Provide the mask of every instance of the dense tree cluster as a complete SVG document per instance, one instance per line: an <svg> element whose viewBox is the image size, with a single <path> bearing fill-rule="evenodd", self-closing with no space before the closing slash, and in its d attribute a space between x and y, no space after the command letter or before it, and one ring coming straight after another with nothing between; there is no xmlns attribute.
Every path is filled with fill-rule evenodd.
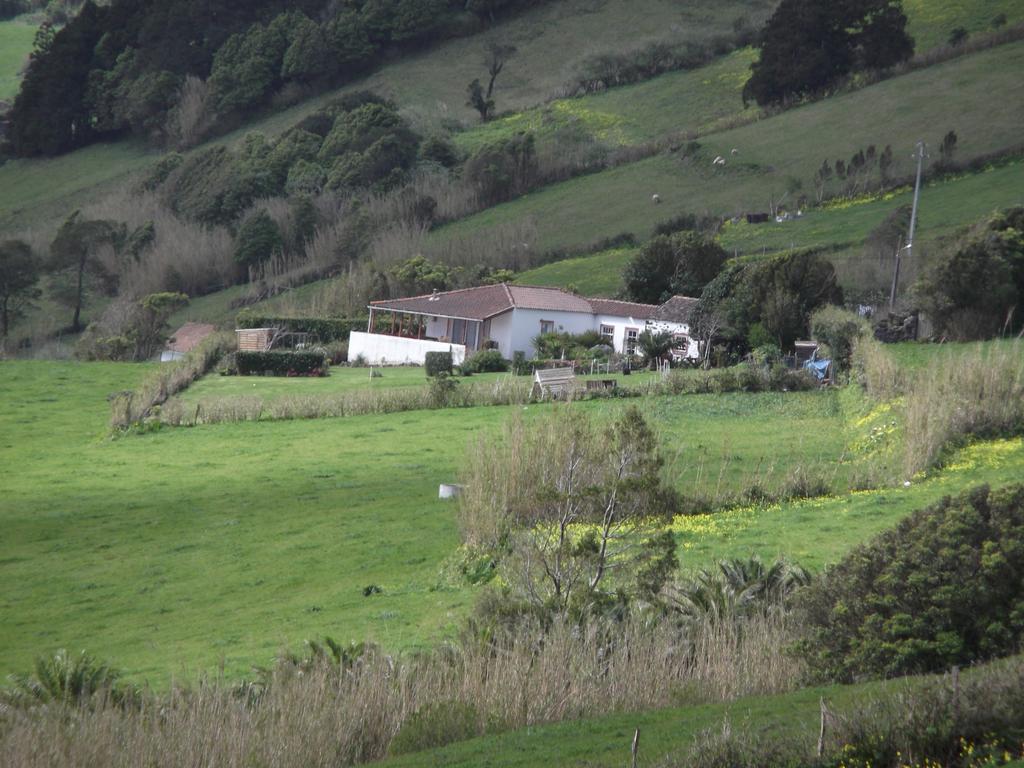
<svg viewBox="0 0 1024 768"><path fill-rule="evenodd" d="M810 660L825 677L843 681L938 671L1018 651L1024 632L1024 487L1017 485L993 491L983 486L915 513L891 530L852 552L807 591L802 600L808 635L804 648Z"/></svg>
<svg viewBox="0 0 1024 768"><path fill-rule="evenodd" d="M381 0L254 0L244 3L213 0L118 0L100 7L89 0L75 18L57 32L48 27L37 41L21 90L10 113L10 144L18 156L52 155L127 132L161 140L167 137L169 116L186 101L190 77L209 85L209 101L202 106L213 114L211 123L261 106L287 86L323 86L348 80L372 66L384 50L424 44L473 29L499 12L538 3L543 0Z"/></svg>
<svg viewBox="0 0 1024 768"><path fill-rule="evenodd" d="M630 300L643 303L660 304L674 295L699 296L706 285L718 275L728 255L716 241L707 239L696 232L686 231L674 234L657 236L647 243L637 256L627 264L623 276L625 288Z"/></svg>
<svg viewBox="0 0 1024 768"><path fill-rule="evenodd" d="M762 31L759 60L752 65L752 75L744 89L744 100L752 100L764 105L819 92L833 85L843 76L853 71L889 67L907 59L913 54L914 42L906 33L907 18L899 0L847 0L843 2L821 2L817 0L783 0Z"/></svg>
<svg viewBox="0 0 1024 768"><path fill-rule="evenodd" d="M1015 207L996 214L954 240L923 275L916 287L922 306L934 323L938 333L960 339L987 338L1003 329L1016 330L1024 321L1024 207Z"/></svg>
<svg viewBox="0 0 1024 768"><path fill-rule="evenodd" d="M735 352L741 353L766 343L784 350L792 347L794 341L808 333L810 316L818 307L842 303L842 294L833 265L816 251L803 250L785 253L765 259L745 261L735 260L728 262L717 276L707 284L702 293L696 316L691 325L708 327Z"/></svg>
<svg viewBox="0 0 1024 768"><path fill-rule="evenodd" d="M316 112L274 140L257 133L248 134L235 151L220 145L193 154L186 159L166 161L154 170L156 177L147 183L159 189L174 212L186 218L208 224L232 224L255 200L284 195L314 195L326 189L335 191L382 190L396 186L418 158L419 138L408 126L394 105L366 92L346 97ZM242 263L252 263L252 253L265 253L262 247L238 257Z"/></svg>

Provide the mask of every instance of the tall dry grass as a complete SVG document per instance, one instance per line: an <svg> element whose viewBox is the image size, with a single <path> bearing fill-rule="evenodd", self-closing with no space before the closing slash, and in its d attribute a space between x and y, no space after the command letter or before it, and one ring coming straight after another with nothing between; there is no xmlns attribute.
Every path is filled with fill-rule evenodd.
<svg viewBox="0 0 1024 768"><path fill-rule="evenodd" d="M1024 342L1018 340L1011 343L977 347L971 352L940 355L914 377L906 396L904 442L904 471L908 477L933 466L940 460L943 450L970 437L989 437L1024 432Z"/></svg>
<svg viewBox="0 0 1024 768"><path fill-rule="evenodd" d="M531 401L531 380L503 377L493 382L476 384L460 384L440 399L430 386L371 390L359 390L331 395L290 396L265 400L254 396L203 398L195 402L186 402L179 399L168 400L159 413L161 423L173 426L191 426L240 421L334 418L429 409L523 404Z"/></svg>
<svg viewBox="0 0 1024 768"><path fill-rule="evenodd" d="M265 688L234 686L224 681L206 681L194 688L145 694L139 708L121 708L99 700L80 707L52 706L6 709L0 719L0 764L30 768L58 765L74 768L114 767L165 768L211 764L225 768L260 766L324 768L368 762L385 756L392 741L413 715L439 703L460 702L473 708L479 733L689 702L721 701L751 694L771 694L793 689L804 671L799 660L782 652L791 632L784 617L775 616L736 623L703 624L682 632L665 622L654 624L641 619L585 627L558 621L546 630L525 626L490 643L473 639L420 656L395 658L372 650L349 667L339 667L325 661L299 670L289 664L278 665Z"/></svg>
<svg viewBox="0 0 1024 768"><path fill-rule="evenodd" d="M906 378L895 359L882 343L869 336L863 336L854 341L852 357L855 380L865 389L873 401L885 402L900 396L906 389Z"/></svg>

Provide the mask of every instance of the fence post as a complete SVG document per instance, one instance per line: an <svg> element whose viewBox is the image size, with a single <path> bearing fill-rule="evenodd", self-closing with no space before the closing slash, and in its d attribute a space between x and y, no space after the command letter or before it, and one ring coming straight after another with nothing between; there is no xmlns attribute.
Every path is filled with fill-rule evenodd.
<svg viewBox="0 0 1024 768"><path fill-rule="evenodd" d="M823 756L825 736L826 732L826 724L827 710L824 698L820 696L820 722L819 737L817 747L817 755L819 758Z"/></svg>
<svg viewBox="0 0 1024 768"><path fill-rule="evenodd" d="M960 687L960 671L958 666L953 666L952 670L953 694L953 721L954 727L958 727L959 721L959 709Z"/></svg>
<svg viewBox="0 0 1024 768"><path fill-rule="evenodd" d="M639 727L635 731L631 746L632 768L637 768L638 764L639 736Z"/></svg>

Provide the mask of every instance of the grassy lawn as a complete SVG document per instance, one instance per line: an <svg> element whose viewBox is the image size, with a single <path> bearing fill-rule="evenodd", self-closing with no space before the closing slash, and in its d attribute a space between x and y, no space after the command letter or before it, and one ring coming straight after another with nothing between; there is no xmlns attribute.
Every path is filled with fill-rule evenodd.
<svg viewBox="0 0 1024 768"><path fill-rule="evenodd" d="M233 424L163 431L113 440L106 438L107 394L133 386L149 366L9 361L0 365L0 484L5 489L0 509L0 578L6 587L0 599L0 674L26 669L35 653L62 647L85 648L159 684L170 674L195 674L222 665L228 676L244 675L252 664L267 663L279 647L327 633L342 640L371 638L394 650L427 646L449 633L471 605L473 590L444 580L440 570L459 543L452 507L436 499L438 483L453 480L469 441L494 429L514 410L531 419L551 406L473 408L333 419ZM842 486L847 467L834 464L847 449L849 433L841 392L702 395L578 403L605 418L634 402L643 408L662 435L671 472L683 493L741 490L755 477L769 484L800 466L835 466L836 488ZM680 520L676 528L684 568L700 567L726 555L787 554L816 568L923 504L975 482L1008 483L1024 472L1024 445L1017 439L970 449L935 478L899 488ZM351 380L206 380L202 387L366 386L365 371L350 369ZM423 381L419 369L388 369L377 383L398 386ZM363 597L368 584L381 585L384 594Z"/></svg>
<svg viewBox="0 0 1024 768"><path fill-rule="evenodd" d="M435 642L466 612L472 591L440 582L439 568L459 543L451 507L436 499L438 483L453 479L469 440L501 423L512 408L486 408L417 412L380 416L174 429L112 441L104 437L108 393L130 387L146 371L143 365L13 362L0 365L0 482L5 490L1 509L0 578L7 587L0 599L0 675L27 668L36 652L62 647L85 648L115 661L133 675L163 680L171 673L196 673L223 664L227 675L243 675L253 663L266 663L280 646L327 633L345 639L372 638L395 650ZM737 482L773 456L833 455L841 441L839 417L826 394L811 393L786 402L778 396L692 397L650 404L664 431L677 444L708 446L703 463L707 475ZM788 413L809 417L820 435L812 446ZM383 586L384 594L365 599L361 590L370 583ZM622 401L587 403L595 409L624 407ZM694 471L679 465L681 482Z"/></svg>
<svg viewBox="0 0 1024 768"><path fill-rule="evenodd" d="M18 19L0 22L0 100L12 100L16 94L20 84L20 73L32 49L36 30L35 26Z"/></svg>
<svg viewBox="0 0 1024 768"><path fill-rule="evenodd" d="M792 178L811 191L814 172L824 159L847 158L863 147L892 145L899 173L910 172L912 146L919 137L934 143L949 129L955 129L960 137L958 156L962 160L1019 143L1019 125L1024 115L1024 85L1015 73L1024 67L1024 41L972 55L851 93L802 107L744 127L706 136L699 157L688 161L670 153L551 186L438 230L432 237L441 239L522 219L536 222L539 248L571 247L629 230L641 238L648 236L655 224L681 211L730 215L767 208L770 197L779 198ZM712 170L711 159L718 155L732 158L724 169ZM664 204L652 205L651 194L659 194ZM1017 191L1003 205L1020 198Z"/></svg>

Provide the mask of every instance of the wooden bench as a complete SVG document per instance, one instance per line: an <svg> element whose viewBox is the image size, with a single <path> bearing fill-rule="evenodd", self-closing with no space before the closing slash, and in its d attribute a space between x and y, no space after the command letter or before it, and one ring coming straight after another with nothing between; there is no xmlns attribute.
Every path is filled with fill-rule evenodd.
<svg viewBox="0 0 1024 768"><path fill-rule="evenodd" d="M548 396L555 397L565 397L575 390L577 386L575 374L571 368L558 368L554 369L543 369L535 371L532 395L543 399Z"/></svg>
<svg viewBox="0 0 1024 768"><path fill-rule="evenodd" d="M614 379L600 379L596 380L588 380L586 383L586 388L588 391L601 390L609 390L617 388L617 381Z"/></svg>

